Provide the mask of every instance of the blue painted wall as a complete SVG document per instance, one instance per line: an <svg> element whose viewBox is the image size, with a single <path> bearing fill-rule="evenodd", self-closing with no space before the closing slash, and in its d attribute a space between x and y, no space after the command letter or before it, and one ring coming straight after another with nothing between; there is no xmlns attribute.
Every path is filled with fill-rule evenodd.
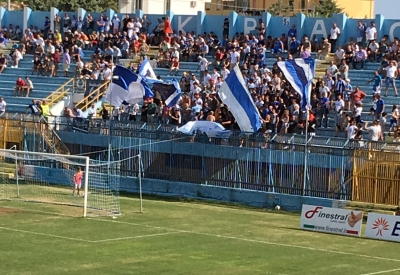
<svg viewBox="0 0 400 275"><path fill-rule="evenodd" d="M300 211L303 204L316 205L328 207L332 207L334 200L321 198L281 194L248 190L211 186L180 182L173 182L162 180L158 180L142 178L142 192L145 194L174 197L180 197L239 204L244 205L262 208L271 208L278 204L283 210L294 211ZM31 166L26 167L26 178L39 178L43 181L60 185L70 186L72 181L73 171L69 170ZM132 178L122 177L119 179L120 191L135 193L139 193L139 182L138 178ZM89 184L97 184L91 175ZM96 177L102 177L98 173Z"/></svg>
<svg viewBox="0 0 400 275"><path fill-rule="evenodd" d="M333 23L337 23L338 27L342 30L342 34L339 39L339 44L343 44L351 36L356 36L356 27L358 19L350 19L341 14L336 14L331 18L307 18L301 13L294 17L290 17L288 21L281 17L273 17L268 13L263 13L261 17L257 17L239 16L233 12L228 16L214 15L207 15L200 13L197 15L175 15L170 11L165 15L147 15L153 24L150 27L151 30L155 28L158 18L168 15L171 19L172 28L177 31L182 30L186 32L194 31L196 34L206 32L214 31L217 35L221 36L222 32L223 18L228 17L230 21L230 36L232 36L237 32L250 32L255 33L255 28L260 18L266 23L267 30L267 34L276 37L287 33L292 24L296 24L298 31L298 38L304 34L311 36L315 33L318 38L325 37L329 33ZM7 25L11 23L22 27L24 20L28 22L28 26L31 25L43 27L44 18L50 12L38 12L34 11L27 15L30 18L23 18L23 11L8 11L6 10L1 18L0 25ZM391 40L395 37L400 37L400 20L387 20L381 15L376 15L375 21L378 31L378 37L379 39L386 34L390 36ZM109 10L102 13L91 13L94 17L96 21L101 14L108 15L112 15L114 11ZM361 19L362 22L369 25L371 19ZM70 16L77 15L77 12L69 12ZM139 9L132 17L142 13ZM122 19L124 14L118 15ZM62 17L64 12L60 12Z"/></svg>
<svg viewBox="0 0 400 275"><path fill-rule="evenodd" d="M179 182L171 182L162 180L142 179L142 192L145 194L164 196L172 196L217 201L244 205L263 208L269 208L274 207L277 203L281 206L283 210L294 211L300 211L303 204L318 205L332 208L333 200L329 199L310 197L306 197L257 191L237 189L204 185ZM121 178L120 183L121 190L136 193L138 193L138 180L130 178Z"/></svg>

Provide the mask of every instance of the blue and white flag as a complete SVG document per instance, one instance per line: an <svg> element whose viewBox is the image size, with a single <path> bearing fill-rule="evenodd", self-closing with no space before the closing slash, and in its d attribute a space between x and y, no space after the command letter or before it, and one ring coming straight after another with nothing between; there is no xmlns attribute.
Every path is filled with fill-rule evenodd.
<svg viewBox="0 0 400 275"><path fill-rule="evenodd" d="M298 59L281 61L277 62L278 67L281 69L284 75L291 85L296 92L300 95L301 99L301 106L304 107L311 105L310 99L311 97L312 83L315 76L315 63L313 59L309 58L305 59L297 58Z"/></svg>
<svg viewBox="0 0 400 275"><path fill-rule="evenodd" d="M160 82L162 81L158 80L150 63L148 59L149 58L145 58L141 64L139 68L139 75L145 79L146 81L151 83L156 82Z"/></svg>
<svg viewBox="0 0 400 275"><path fill-rule="evenodd" d="M222 138L226 139L230 137L232 133L232 131L226 130L225 129L221 124L215 122L207 121L189 121L184 125L178 128L178 131L185 134L190 135L192 135L199 131L206 134L209 137L218 138Z"/></svg>
<svg viewBox="0 0 400 275"><path fill-rule="evenodd" d="M137 103L141 101L145 98L154 97L153 92L142 78L126 68L120 66L116 66L113 72L113 77L112 81L109 86L105 96L104 100L114 106L119 107L124 101L128 103L133 104Z"/></svg>
<svg viewBox="0 0 400 275"><path fill-rule="evenodd" d="M238 66L235 66L234 68L228 76L218 92L218 94L223 103L227 105L230 111L236 120L241 130L245 132L256 132L260 128L262 124L261 120L260 115L249 92L247 88L241 72Z"/></svg>
<svg viewBox="0 0 400 275"><path fill-rule="evenodd" d="M160 93L161 98L169 108L175 105L180 99L182 94L180 86L177 80L172 78L170 82L156 83L153 84L153 88Z"/></svg>

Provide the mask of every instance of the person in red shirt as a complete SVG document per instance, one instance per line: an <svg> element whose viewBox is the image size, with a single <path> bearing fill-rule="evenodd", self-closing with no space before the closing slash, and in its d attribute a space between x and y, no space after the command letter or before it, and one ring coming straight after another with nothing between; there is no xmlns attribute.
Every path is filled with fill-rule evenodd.
<svg viewBox="0 0 400 275"><path fill-rule="evenodd" d="M26 84L24 80L20 77L19 77L16 82L16 85L14 91L14 96L22 96L23 88Z"/></svg>
<svg viewBox="0 0 400 275"><path fill-rule="evenodd" d="M178 72L179 68L179 62L178 58L174 57L173 59L172 57L172 62L170 70L169 75L172 75L172 72L175 71L175 74L174 75L176 76Z"/></svg>
<svg viewBox="0 0 400 275"><path fill-rule="evenodd" d="M53 57L54 59L54 63L55 69L53 75L55 77L57 77L57 73L59 66L60 60L60 56L59 51L60 50L56 49Z"/></svg>
<svg viewBox="0 0 400 275"><path fill-rule="evenodd" d="M361 91L360 87L357 86L355 89L355 91L350 95L352 102L353 105L357 103L362 103L362 101L366 96L366 94L362 91Z"/></svg>
<svg viewBox="0 0 400 275"><path fill-rule="evenodd" d="M168 17L167 17L164 22L164 31L165 37L169 37L171 33L172 34L173 32L171 26L170 18Z"/></svg>

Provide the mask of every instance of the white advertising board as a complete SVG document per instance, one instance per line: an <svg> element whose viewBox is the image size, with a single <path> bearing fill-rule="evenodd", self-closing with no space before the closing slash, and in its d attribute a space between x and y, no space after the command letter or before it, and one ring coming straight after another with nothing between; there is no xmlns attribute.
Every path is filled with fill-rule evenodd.
<svg viewBox="0 0 400 275"><path fill-rule="evenodd" d="M302 208L300 227L301 229L343 235L360 236L362 223L363 213L362 211L354 211L346 209L331 208L327 207L308 205L303 205Z"/></svg>
<svg viewBox="0 0 400 275"><path fill-rule="evenodd" d="M368 215L366 229L365 233L365 237L369 238L392 241L400 242L400 216L389 215L374 213L369 213Z"/></svg>

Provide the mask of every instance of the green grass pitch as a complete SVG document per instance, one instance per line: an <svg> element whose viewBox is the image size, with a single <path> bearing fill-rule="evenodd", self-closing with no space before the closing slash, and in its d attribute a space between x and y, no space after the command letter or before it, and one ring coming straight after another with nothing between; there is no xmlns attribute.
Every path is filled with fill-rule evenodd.
<svg viewBox="0 0 400 275"><path fill-rule="evenodd" d="M0 201L0 275L55 275L60 274L103 275L119 274L148 275L222 275L226 274L313 275L347 275L400 274L399 244L358 238L317 233L299 230L299 214L253 209L196 202L186 202L155 199L149 198L144 201L144 213L139 213L139 200L134 198L121 197L121 206L123 215L115 219L109 217L99 218L86 218L76 217L82 210L77 207L22 202Z"/></svg>

